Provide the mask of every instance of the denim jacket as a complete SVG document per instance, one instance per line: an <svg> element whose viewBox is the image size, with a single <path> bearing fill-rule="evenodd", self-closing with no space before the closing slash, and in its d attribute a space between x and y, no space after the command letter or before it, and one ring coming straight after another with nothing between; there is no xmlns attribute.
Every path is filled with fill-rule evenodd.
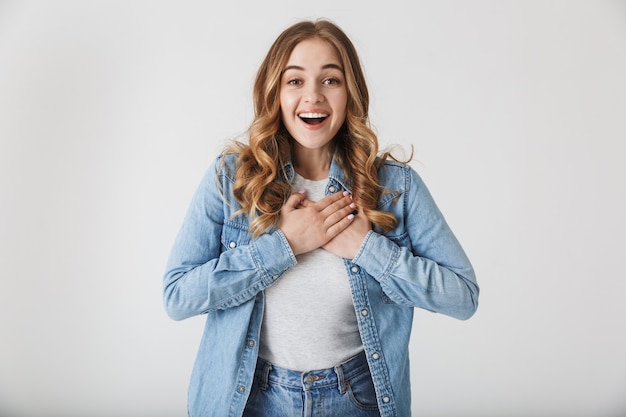
<svg viewBox="0 0 626 417"><path fill-rule="evenodd" d="M248 232L249 220L246 214L233 215L240 207L233 195L236 155L217 157L204 176L193 198L169 257L163 282L165 309L171 318L178 320L206 313L206 323L189 384L188 412L190 417L242 417L253 380L264 308L264 290L282 277L285 272L296 264L296 259L282 231L274 226L254 240ZM344 259L360 333L371 372L381 417L405 417L411 414L410 370L408 345L412 327L413 311L416 307L466 320L476 312L479 291L472 266L418 174L409 165L388 161L379 169L379 180L385 189L400 192L396 202L393 194L382 194L377 208L393 213L398 221L395 229L385 232L375 227L367 235L354 260ZM351 188L338 164L332 161L326 195ZM287 182L292 182L294 171L290 162L284 168Z"/></svg>

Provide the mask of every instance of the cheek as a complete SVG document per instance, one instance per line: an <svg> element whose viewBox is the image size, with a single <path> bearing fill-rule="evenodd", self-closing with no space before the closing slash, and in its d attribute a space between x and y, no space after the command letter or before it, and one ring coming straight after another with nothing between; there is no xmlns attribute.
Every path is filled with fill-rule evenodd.
<svg viewBox="0 0 626 417"><path fill-rule="evenodd" d="M342 112L345 114L347 110L347 93L343 91L338 91L336 92L338 93L333 96L333 102L335 110L336 111Z"/></svg>
<svg viewBox="0 0 626 417"><path fill-rule="evenodd" d="M341 115L340 119L345 120L347 113L347 98L342 98L344 99L339 99L336 103L336 108L337 113Z"/></svg>
<svg viewBox="0 0 626 417"><path fill-rule="evenodd" d="M296 100L294 96L284 92L281 92L280 96L280 103L281 111L283 115L286 115L295 111L295 108Z"/></svg>

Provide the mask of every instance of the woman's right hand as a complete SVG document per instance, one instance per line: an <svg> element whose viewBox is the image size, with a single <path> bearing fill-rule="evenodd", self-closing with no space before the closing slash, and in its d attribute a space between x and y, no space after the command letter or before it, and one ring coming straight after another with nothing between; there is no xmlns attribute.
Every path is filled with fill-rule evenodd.
<svg viewBox="0 0 626 417"><path fill-rule="evenodd" d="M306 199L306 193L302 191L291 195L280 211L278 226L286 237L295 255L305 253L323 246L350 225L354 217L351 213L355 210L355 206L349 192L338 192L315 202Z"/></svg>

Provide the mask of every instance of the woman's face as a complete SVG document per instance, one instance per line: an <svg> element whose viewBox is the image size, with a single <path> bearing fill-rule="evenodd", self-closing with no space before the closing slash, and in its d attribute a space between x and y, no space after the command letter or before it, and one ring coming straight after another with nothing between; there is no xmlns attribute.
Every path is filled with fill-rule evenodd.
<svg viewBox="0 0 626 417"><path fill-rule="evenodd" d="M345 121L347 102L347 91L343 69L338 53L331 44L319 38L313 38L303 41L296 45L289 58L281 79L280 97L281 115L285 126L298 145L309 150L327 150L332 140Z"/></svg>

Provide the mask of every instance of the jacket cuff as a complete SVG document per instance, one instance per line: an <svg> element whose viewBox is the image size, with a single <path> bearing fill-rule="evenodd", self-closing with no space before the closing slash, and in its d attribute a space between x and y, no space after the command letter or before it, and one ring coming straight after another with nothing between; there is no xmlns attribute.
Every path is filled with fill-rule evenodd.
<svg viewBox="0 0 626 417"><path fill-rule="evenodd" d="M261 278L266 285L270 285L276 281L280 276L290 268L296 265L297 261L285 236L280 230L275 230L274 232L261 235L251 243L250 248L253 260L261 273Z"/></svg>
<svg viewBox="0 0 626 417"><path fill-rule="evenodd" d="M400 251L398 245L393 242L389 239L373 231L369 231L364 240L357 254L352 262L365 270L370 275L379 281L383 280L389 273L397 262Z"/></svg>

